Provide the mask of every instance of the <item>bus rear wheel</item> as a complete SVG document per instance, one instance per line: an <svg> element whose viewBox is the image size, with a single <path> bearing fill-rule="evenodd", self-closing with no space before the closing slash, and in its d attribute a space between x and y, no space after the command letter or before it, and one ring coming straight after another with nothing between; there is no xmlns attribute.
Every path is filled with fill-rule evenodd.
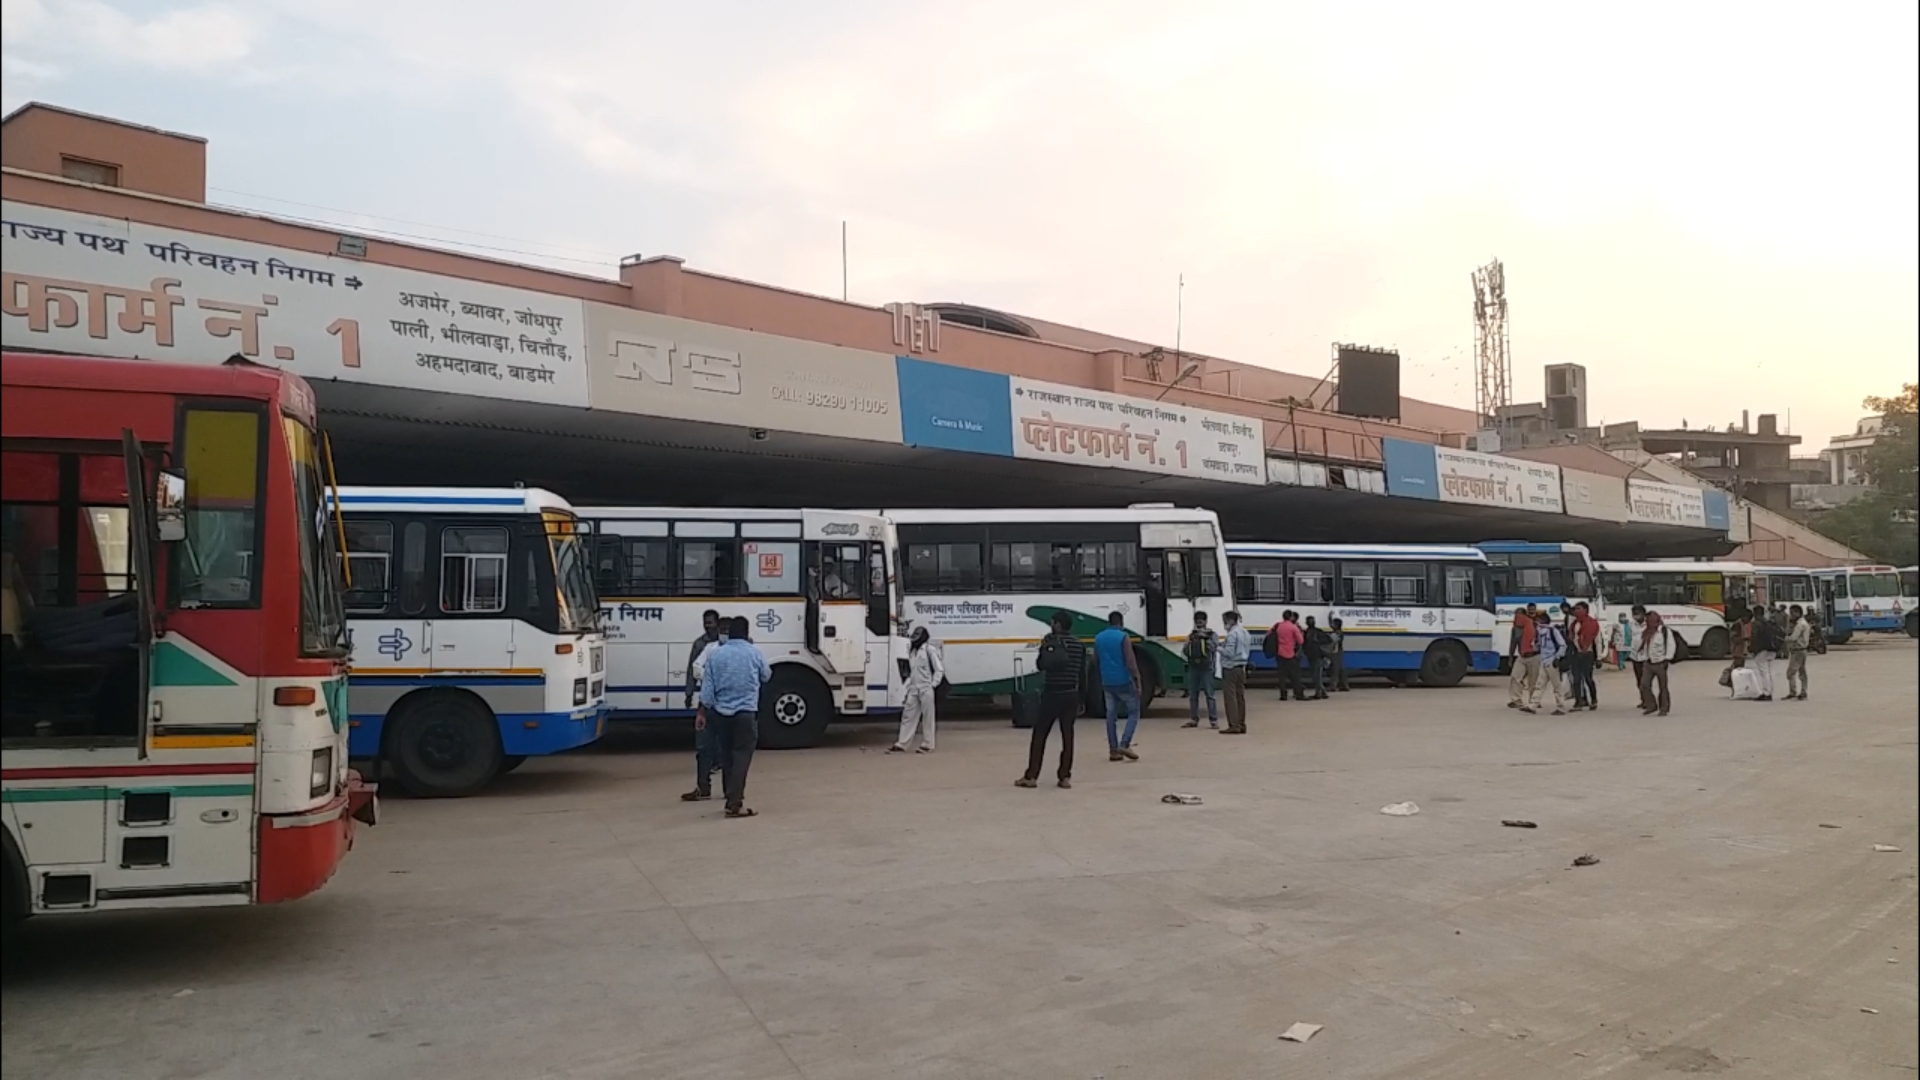
<svg viewBox="0 0 1920 1080"><path fill-rule="evenodd" d="M1907 636L1911 638L1920 638L1920 612L1907 612L1904 621L1904 628Z"/></svg>
<svg viewBox="0 0 1920 1080"><path fill-rule="evenodd" d="M1135 648L1134 654L1140 677L1140 706L1143 711L1164 692L1164 684L1157 665L1143 650Z"/></svg>
<svg viewBox="0 0 1920 1080"><path fill-rule="evenodd" d="M759 722L759 748L776 750L813 747L820 742L834 712L831 697L818 677L809 672L790 667L777 668L762 692Z"/></svg>
<svg viewBox="0 0 1920 1080"><path fill-rule="evenodd" d="M391 724L387 756L403 789L415 797L430 798L461 797L475 792L499 774L503 758L497 722L491 712L479 702L463 694L432 694L404 703Z"/></svg>
<svg viewBox="0 0 1920 1080"><path fill-rule="evenodd" d="M1730 639L1727 630L1722 627L1713 627L1706 631L1697 652L1704 660L1724 660L1729 654Z"/></svg>
<svg viewBox="0 0 1920 1080"><path fill-rule="evenodd" d="M1424 685L1434 687L1451 687L1459 684L1470 669L1470 658L1464 646L1458 642L1444 641L1430 644L1423 657L1419 672L1420 680Z"/></svg>

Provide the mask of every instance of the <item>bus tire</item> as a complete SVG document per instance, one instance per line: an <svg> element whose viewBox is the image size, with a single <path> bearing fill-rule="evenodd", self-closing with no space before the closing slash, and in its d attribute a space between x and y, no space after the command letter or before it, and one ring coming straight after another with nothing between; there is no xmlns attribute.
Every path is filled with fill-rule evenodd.
<svg viewBox="0 0 1920 1080"><path fill-rule="evenodd" d="M1725 627L1712 627L1705 632L1697 651L1699 656L1708 660L1723 660L1729 655L1730 637Z"/></svg>
<svg viewBox="0 0 1920 1080"><path fill-rule="evenodd" d="M503 755L497 775L504 775L513 771L522 765L527 759L527 755Z"/></svg>
<svg viewBox="0 0 1920 1080"><path fill-rule="evenodd" d="M484 704L469 694L457 691L428 693L403 700L389 720L387 758L401 787L410 795L423 798L463 797L481 789L500 772L504 757L496 718Z"/></svg>
<svg viewBox="0 0 1920 1080"><path fill-rule="evenodd" d="M16 933L31 911L29 878L24 859L11 833L4 834L4 865L0 870L0 921L0 931L4 932L6 942L10 945Z"/></svg>
<svg viewBox="0 0 1920 1080"><path fill-rule="evenodd" d="M1164 681L1156 663L1144 650L1134 647L1133 652L1138 669L1140 681L1140 707L1143 712L1164 692Z"/></svg>
<svg viewBox="0 0 1920 1080"><path fill-rule="evenodd" d="M834 710L831 696L818 675L804 669L786 665L775 668L771 679L762 691L759 721L759 748L775 750L808 748L818 744L832 719Z"/></svg>
<svg viewBox="0 0 1920 1080"><path fill-rule="evenodd" d="M1430 645L1425 652L1418 673L1423 685L1434 687L1450 687L1458 685L1471 669L1471 658L1464 645L1456 641L1440 641Z"/></svg>
<svg viewBox="0 0 1920 1080"><path fill-rule="evenodd" d="M1910 611L1905 615L1904 622L1905 633L1910 638L1920 638L1920 611Z"/></svg>

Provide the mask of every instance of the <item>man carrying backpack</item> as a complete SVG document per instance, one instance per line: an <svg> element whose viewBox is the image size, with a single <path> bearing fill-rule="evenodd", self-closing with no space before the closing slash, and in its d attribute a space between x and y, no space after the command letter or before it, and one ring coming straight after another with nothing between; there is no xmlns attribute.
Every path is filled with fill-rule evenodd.
<svg viewBox="0 0 1920 1080"><path fill-rule="evenodd" d="M1190 710L1190 720L1182 727L1197 728L1199 719L1200 695L1205 694L1209 727L1218 729L1216 668L1218 636L1208 625L1208 617L1205 611L1195 611L1193 630L1186 639L1183 651L1186 670L1186 684Z"/></svg>
<svg viewBox="0 0 1920 1080"><path fill-rule="evenodd" d="M1773 663L1776 653L1780 651L1779 630L1771 613L1763 609L1757 614L1749 609L1746 616L1751 620L1750 658L1747 666L1754 672L1759 692L1758 701L1772 701L1774 688Z"/></svg>
<svg viewBox="0 0 1920 1080"><path fill-rule="evenodd" d="M1571 653L1568 641L1562 628L1552 623L1548 612L1540 612L1538 618L1537 638L1539 650L1540 678L1551 688L1554 706L1552 715L1565 715L1566 708L1565 678L1570 665ZM1531 705L1538 708L1540 703L1537 683Z"/></svg>

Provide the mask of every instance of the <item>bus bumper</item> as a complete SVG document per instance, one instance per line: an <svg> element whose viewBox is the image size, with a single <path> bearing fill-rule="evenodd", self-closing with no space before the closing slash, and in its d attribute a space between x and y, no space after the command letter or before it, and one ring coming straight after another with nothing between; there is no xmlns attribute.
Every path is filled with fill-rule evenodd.
<svg viewBox="0 0 1920 1080"><path fill-rule="evenodd" d="M262 815L259 822L259 878L257 902L274 903L297 899L320 889L331 877L352 846L356 820L372 825L377 818L377 786L364 783L356 771L349 770L346 788L327 803L314 809L292 814Z"/></svg>

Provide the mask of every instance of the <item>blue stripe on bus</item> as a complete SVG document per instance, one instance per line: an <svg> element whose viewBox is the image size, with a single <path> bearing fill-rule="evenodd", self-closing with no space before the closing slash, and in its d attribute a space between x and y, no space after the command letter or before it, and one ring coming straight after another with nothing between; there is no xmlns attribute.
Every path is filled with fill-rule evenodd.
<svg viewBox="0 0 1920 1080"><path fill-rule="evenodd" d="M501 737L502 752L509 755L532 756L555 753L591 743L601 735L604 707L588 707L558 712L496 714ZM370 758L379 755L386 714L352 714L349 729L349 757Z"/></svg>
<svg viewBox="0 0 1920 1080"><path fill-rule="evenodd" d="M547 681L544 675L476 675L451 672L445 675L383 675L375 673L350 673L350 686L355 683L371 686L392 687L412 686L417 687L436 686L541 686Z"/></svg>

